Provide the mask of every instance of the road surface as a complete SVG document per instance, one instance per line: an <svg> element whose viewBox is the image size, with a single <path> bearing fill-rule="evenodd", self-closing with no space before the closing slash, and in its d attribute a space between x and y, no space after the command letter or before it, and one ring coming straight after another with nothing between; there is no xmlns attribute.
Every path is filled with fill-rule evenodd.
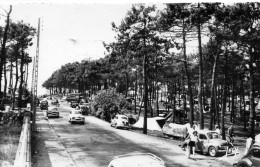
<svg viewBox="0 0 260 167"><path fill-rule="evenodd" d="M226 163L215 158L199 154L196 153L195 160L186 158L184 151L179 147L180 141L168 140L156 137L145 135L132 131L117 129L110 127L110 124L92 116L85 116L86 121L85 125L71 124L68 121L68 116L70 108L66 102L60 104L60 118L52 118L46 119L43 111L38 110L37 115L38 135L42 141L38 149L33 149L37 152L33 156L33 166L37 166L41 167L45 166L52 167L66 166L71 167L106 167L115 156L131 153L152 153L160 157L165 163L167 167L209 167L232 166Z"/></svg>

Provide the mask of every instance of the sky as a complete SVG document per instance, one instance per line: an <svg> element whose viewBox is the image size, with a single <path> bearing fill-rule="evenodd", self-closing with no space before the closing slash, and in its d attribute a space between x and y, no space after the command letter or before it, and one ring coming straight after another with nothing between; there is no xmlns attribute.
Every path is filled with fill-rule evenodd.
<svg viewBox="0 0 260 167"><path fill-rule="evenodd" d="M13 22L22 20L27 23L36 28L37 28L39 17L41 21L40 37L39 58L38 83L38 95L45 94L46 90L41 86L51 75L54 71L59 69L63 65L77 61L81 61L85 59L98 59L105 56L104 55L105 50L102 43L108 43L114 41L115 34L112 30L111 22L114 22L118 25L122 19L126 16L127 11L131 9L132 3L137 3L141 1L134 0L128 1L106 0L79 0L75 1L63 0L12 0L0 0L0 14L5 14L4 11L9 9L9 4L11 3L13 7L11 18ZM34 39L34 45L29 48L28 52L31 57L36 56L36 36ZM143 0L142 2L154 2L159 8L163 7L162 1L149 1ZM32 64L31 62L28 84L30 89L32 72ZM4 22L5 18L0 16L0 22Z"/></svg>
<svg viewBox="0 0 260 167"><path fill-rule="evenodd" d="M46 90L42 88L43 82L47 80L55 70L57 70L64 64L87 59L97 59L103 57L105 50L103 46L103 41L107 43L114 41L115 34L112 30L111 22L115 22L118 25L131 7L130 3L119 4L111 3L83 3L79 4L71 3L51 3L53 4L45 3L40 4L28 3L25 4L21 3L13 4L13 9L11 15L12 21L20 21L22 20L27 23L36 28L38 24L38 17L41 21L39 54L38 79L38 95L45 94ZM34 39L34 44L28 51L31 57L36 56L36 36ZM32 62L31 64L28 84L30 89L32 70ZM3 9L8 10L7 4L1 5L3 14Z"/></svg>

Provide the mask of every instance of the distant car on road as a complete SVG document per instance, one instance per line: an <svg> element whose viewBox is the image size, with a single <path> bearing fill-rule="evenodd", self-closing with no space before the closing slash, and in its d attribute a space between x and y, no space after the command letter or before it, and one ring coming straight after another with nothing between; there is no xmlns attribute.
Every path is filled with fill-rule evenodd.
<svg viewBox="0 0 260 167"><path fill-rule="evenodd" d="M244 155L242 159L238 161L238 163L233 165L233 166L240 167L259 167L260 165L260 144L258 143L256 143L252 145L248 152Z"/></svg>
<svg viewBox="0 0 260 167"><path fill-rule="evenodd" d="M70 106L70 107L75 108L78 106L78 102L76 101L71 101Z"/></svg>
<svg viewBox="0 0 260 167"><path fill-rule="evenodd" d="M229 143L225 140L222 140L221 136L216 132L215 131L205 130L200 130L199 129L198 134L199 141L197 142L196 143L195 151L199 151L204 153L208 153L209 155L213 157L217 156L217 154L222 152L226 152L229 147ZM232 150L228 150L229 152Z"/></svg>
<svg viewBox="0 0 260 167"><path fill-rule="evenodd" d="M128 154L115 157L109 164L108 167L145 167L165 167L165 165L164 161L155 155L150 153L136 153L134 154Z"/></svg>
<svg viewBox="0 0 260 167"><path fill-rule="evenodd" d="M40 109L43 110L48 110L48 101L46 100L42 101L41 101L40 105Z"/></svg>
<svg viewBox="0 0 260 167"><path fill-rule="evenodd" d="M69 114L69 121L71 124L74 123L78 123L85 124L85 117L82 115L81 110L71 110Z"/></svg>
<svg viewBox="0 0 260 167"><path fill-rule="evenodd" d="M128 117L124 115L115 115L111 120L111 126L114 126L116 128L124 128L129 129L131 128L129 122Z"/></svg>
<svg viewBox="0 0 260 167"><path fill-rule="evenodd" d="M59 118L59 111L57 107L49 107L47 111L46 112L46 117L49 117L47 118L51 117L55 117Z"/></svg>

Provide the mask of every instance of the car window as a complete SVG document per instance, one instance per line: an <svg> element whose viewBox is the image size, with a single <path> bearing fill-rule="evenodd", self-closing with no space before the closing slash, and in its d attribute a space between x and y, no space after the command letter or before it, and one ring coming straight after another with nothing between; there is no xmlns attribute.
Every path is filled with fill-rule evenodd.
<svg viewBox="0 0 260 167"><path fill-rule="evenodd" d="M251 152L251 154L253 157L260 158L260 150L258 149L253 149Z"/></svg>
<svg viewBox="0 0 260 167"><path fill-rule="evenodd" d="M209 139L219 139L222 137L216 132L209 132L211 133L207 133Z"/></svg>
<svg viewBox="0 0 260 167"><path fill-rule="evenodd" d="M80 114L81 112L77 110L73 111L73 114Z"/></svg>
<svg viewBox="0 0 260 167"><path fill-rule="evenodd" d="M206 140L207 139L206 135L202 134L199 134L199 139Z"/></svg>
<svg viewBox="0 0 260 167"><path fill-rule="evenodd" d="M121 117L122 119L127 120L127 117Z"/></svg>

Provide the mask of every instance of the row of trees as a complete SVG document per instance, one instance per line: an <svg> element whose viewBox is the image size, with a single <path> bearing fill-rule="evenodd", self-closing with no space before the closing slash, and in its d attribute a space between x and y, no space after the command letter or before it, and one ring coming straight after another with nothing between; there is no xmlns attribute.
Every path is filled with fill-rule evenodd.
<svg viewBox="0 0 260 167"><path fill-rule="evenodd" d="M12 10L12 6L10 6L9 11L5 11L6 13L6 21L4 26L0 26L0 38L1 42L0 68L0 94L1 102L0 106L2 106L6 103L5 99L7 99L8 93L11 97L13 105L15 102L17 89L18 91L18 106L21 107L22 103L23 95L25 94L30 95L26 87L28 79L28 73L29 75L28 67L32 60L27 51L28 48L33 45L32 40L36 32L35 28L34 28L27 24L22 21L16 22L12 22L10 17Z"/></svg>
<svg viewBox="0 0 260 167"><path fill-rule="evenodd" d="M188 3L182 4L177 4L167 4L163 10L157 10L155 6L147 6L143 4L139 4L133 5L119 25L112 23L112 28L116 33L116 41L108 44L103 43L108 52L106 56L98 60L84 60L80 63L77 62L64 65L59 70L55 71L52 75L43 85L44 87L61 92L66 89L78 89L79 93L88 90L92 93L101 88L116 87L119 92L124 92L125 96L128 96L129 89L134 88L134 90L140 89L143 97L144 107L145 111L144 115L146 120L147 114L147 109L150 99L156 99L158 102L158 92L162 85L167 85L168 100L173 103L173 114L178 101L182 95L187 95L183 100L184 106L184 110L189 110L189 120L192 125L195 118L194 103L194 98L198 99L198 109L200 128L204 129L204 117L203 108L206 97L210 97L210 130L216 124L221 124L223 138L225 138L225 124L224 119L228 103L231 114L230 121L234 123L236 111L242 115L246 116L245 105L245 95L249 96L250 104L250 133L253 137L255 129L254 120L256 118L255 105L255 98L258 94L258 89L260 85L256 82L259 78L260 70L259 58L260 46L260 9L258 3L241 3L229 5L217 3L200 3L192 4ZM189 44L197 41L198 52L194 53L188 53L187 51L193 49ZM144 120L144 133L146 133L146 122ZM239 101L235 101L235 96L239 96ZM246 120L244 116L244 127L246 128ZM207 41L204 45L201 41ZM136 69L136 74L132 70ZM236 109L238 103L238 112Z"/></svg>

